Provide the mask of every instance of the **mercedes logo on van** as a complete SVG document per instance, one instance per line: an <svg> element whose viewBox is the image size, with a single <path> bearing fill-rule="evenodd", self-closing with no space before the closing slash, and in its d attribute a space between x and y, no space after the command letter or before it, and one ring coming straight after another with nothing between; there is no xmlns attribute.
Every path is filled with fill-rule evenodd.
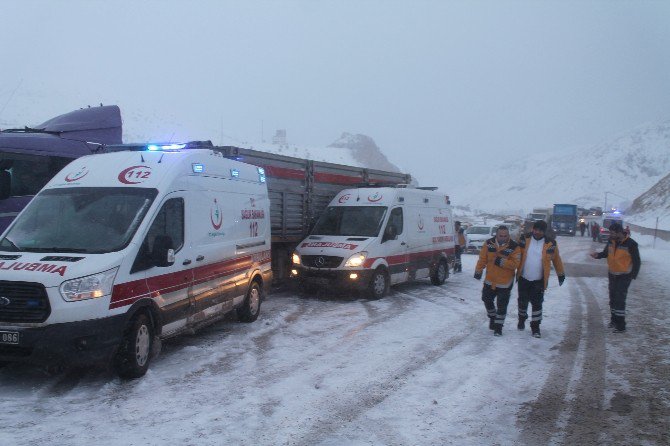
<svg viewBox="0 0 670 446"><path fill-rule="evenodd" d="M2 296L0 296L0 306L6 306L10 305L11 302L9 298Z"/></svg>
<svg viewBox="0 0 670 446"><path fill-rule="evenodd" d="M314 263L316 267L323 267L325 263L325 261L324 257L320 256L315 259Z"/></svg>

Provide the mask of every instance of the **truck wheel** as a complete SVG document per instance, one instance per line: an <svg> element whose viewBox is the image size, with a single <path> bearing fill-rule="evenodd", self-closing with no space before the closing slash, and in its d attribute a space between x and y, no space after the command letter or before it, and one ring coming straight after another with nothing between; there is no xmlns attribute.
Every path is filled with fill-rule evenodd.
<svg viewBox="0 0 670 446"><path fill-rule="evenodd" d="M388 290L389 286L389 281L388 276L384 270L379 268L375 270L371 278L369 286L368 291L370 298L375 299L379 299L385 296Z"/></svg>
<svg viewBox="0 0 670 446"><path fill-rule="evenodd" d="M431 274L430 278L433 285L440 285L444 284L448 276L448 267L446 261L443 259L439 261L437 266Z"/></svg>
<svg viewBox="0 0 670 446"><path fill-rule="evenodd" d="M154 331L151 321L144 313L140 313L132 319L124 334L123 340L115 359L115 368L117 373L121 378L128 379L138 378L144 375L148 369L151 357Z"/></svg>
<svg viewBox="0 0 670 446"><path fill-rule="evenodd" d="M262 297L261 287L257 281L253 281L249 287L246 297L241 307L238 308L238 317L240 321L249 323L255 321L259 316Z"/></svg>

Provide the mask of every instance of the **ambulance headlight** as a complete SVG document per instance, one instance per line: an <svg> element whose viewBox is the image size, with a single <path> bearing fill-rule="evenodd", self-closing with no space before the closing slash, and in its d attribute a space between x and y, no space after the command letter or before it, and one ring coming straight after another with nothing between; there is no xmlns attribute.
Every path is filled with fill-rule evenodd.
<svg viewBox="0 0 670 446"><path fill-rule="evenodd" d="M346 267L360 267L363 263L367 257L368 253L364 251L353 255L346 261L345 266Z"/></svg>
<svg viewBox="0 0 670 446"><path fill-rule="evenodd" d="M301 261L300 257L297 253L293 253L292 256L292 263L296 265L300 265L301 263Z"/></svg>
<svg viewBox="0 0 670 446"><path fill-rule="evenodd" d="M111 294L115 276L118 270L118 267L96 274L66 281L61 284L60 288L60 292L64 300L70 302L98 298Z"/></svg>

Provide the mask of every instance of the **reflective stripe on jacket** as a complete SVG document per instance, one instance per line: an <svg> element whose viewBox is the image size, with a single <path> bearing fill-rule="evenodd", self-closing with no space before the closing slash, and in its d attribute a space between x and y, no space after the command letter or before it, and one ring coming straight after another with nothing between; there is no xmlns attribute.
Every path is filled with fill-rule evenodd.
<svg viewBox="0 0 670 446"><path fill-rule="evenodd" d="M482 246L476 268L476 273L482 273L484 268L486 269L485 283L490 285L493 290L497 287L506 288L512 287L515 271L518 266L521 259L521 252L517 243L511 240L506 245L498 246L494 236ZM496 259L500 259L496 265Z"/></svg>
<svg viewBox="0 0 670 446"><path fill-rule="evenodd" d="M558 246L555 240L546 238L545 236L542 251L542 263L544 282L544 289L547 289L550 272L550 264L553 262L557 275L560 276L564 275L564 267L559 252ZM519 246L521 250L521 259L517 273L517 278L521 277L527 254L527 250L530 240L526 240L532 236L527 237L523 234L519 241Z"/></svg>

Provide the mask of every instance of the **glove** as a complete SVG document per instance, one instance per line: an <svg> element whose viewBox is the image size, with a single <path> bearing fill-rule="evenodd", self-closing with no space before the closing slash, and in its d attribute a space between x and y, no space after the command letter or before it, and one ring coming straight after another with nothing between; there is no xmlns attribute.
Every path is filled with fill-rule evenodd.
<svg viewBox="0 0 670 446"><path fill-rule="evenodd" d="M565 275L559 275L558 278L559 285L560 287L563 283L565 279Z"/></svg>
<svg viewBox="0 0 670 446"><path fill-rule="evenodd" d="M494 264L499 267L502 267L503 258L501 257L496 257Z"/></svg>
<svg viewBox="0 0 670 446"><path fill-rule="evenodd" d="M476 280L480 280L482 276L482 272L476 272L474 273L474 277Z"/></svg>

